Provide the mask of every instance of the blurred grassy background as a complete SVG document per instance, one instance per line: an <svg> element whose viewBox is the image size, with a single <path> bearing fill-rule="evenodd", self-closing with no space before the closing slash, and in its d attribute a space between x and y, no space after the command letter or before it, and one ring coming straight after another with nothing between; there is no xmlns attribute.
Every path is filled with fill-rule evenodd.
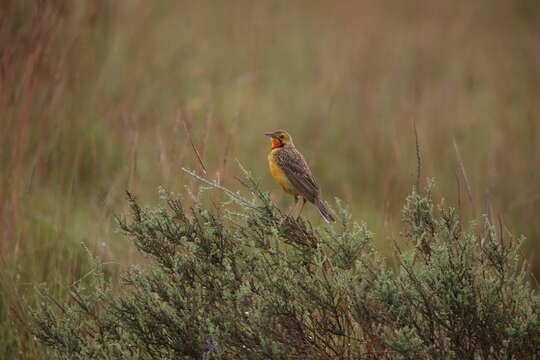
<svg viewBox="0 0 540 360"><path fill-rule="evenodd" d="M186 120L212 177L219 176L224 184L237 189L235 158L253 171L284 208L290 206L268 174L266 159L270 141L261 134L281 127L288 130L312 167L327 201L339 196L349 204L355 218L367 220L383 250L391 247L390 239L398 236L401 205L416 180L415 121L422 155L422 177L436 177L439 193L469 216L487 213L502 219L509 230L529 236L529 252L539 251L534 240L540 238L540 143L540 7L535 0L420 1L361 0L352 2L306 1L285 2L271 1L48 1L10 0L0 3L0 358L45 358L25 332L28 318L20 303L21 296L36 302L34 286L46 281L60 298L66 296L69 284L87 274L88 257L81 243L110 263L111 274L136 259L132 246L116 234L113 216L125 208L124 191L130 188L146 201L156 202L158 184L179 192L194 181L181 173L181 166L199 169L183 125ZM307 208L306 218L320 222L317 211Z"/></svg>

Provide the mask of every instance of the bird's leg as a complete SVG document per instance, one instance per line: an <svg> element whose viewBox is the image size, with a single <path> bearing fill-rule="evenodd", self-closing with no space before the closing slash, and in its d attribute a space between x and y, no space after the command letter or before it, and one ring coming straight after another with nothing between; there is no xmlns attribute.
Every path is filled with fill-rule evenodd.
<svg viewBox="0 0 540 360"><path fill-rule="evenodd" d="M298 197L296 194L294 197L294 203L289 211L286 215L286 218L288 218L296 207L296 206L298 202Z"/></svg>
<svg viewBox="0 0 540 360"><path fill-rule="evenodd" d="M301 206L300 210L297 216L297 218L299 218L302 212L307 201L303 196L302 198L303 202Z"/></svg>

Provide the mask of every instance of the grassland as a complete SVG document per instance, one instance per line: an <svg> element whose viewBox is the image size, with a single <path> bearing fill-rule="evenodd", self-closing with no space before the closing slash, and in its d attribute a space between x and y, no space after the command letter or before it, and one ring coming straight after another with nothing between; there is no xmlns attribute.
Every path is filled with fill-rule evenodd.
<svg viewBox="0 0 540 360"><path fill-rule="evenodd" d="M395 237L403 199L417 179L414 127L416 123L421 157L421 178L436 177L440 192L466 215L487 213L510 230L529 236L528 254L538 252L540 200L540 65L539 37L540 7L533 1L478 0L474 2L392 1L363 0L336 4L322 1L274 2L224 2L206 1L118 2L6 1L0 7L0 358L36 359L44 356L25 332L28 319L20 300L39 301L34 286L46 281L62 299L70 283L84 276L89 268L85 247L109 262L112 277L119 268L138 260L133 247L116 233L113 217L125 208L124 190L133 190L142 201L155 202L158 185L180 192L193 183L179 168L199 168L184 127L188 126L210 174L233 188L238 171L233 160L237 159L259 176L267 190L277 189L267 173L265 158L269 146L263 132L286 127L312 166L328 201L336 196L348 202L356 218L365 219L376 234L382 249ZM313 209L304 212L310 220L321 221ZM276 190L274 199L284 206L289 204Z"/></svg>

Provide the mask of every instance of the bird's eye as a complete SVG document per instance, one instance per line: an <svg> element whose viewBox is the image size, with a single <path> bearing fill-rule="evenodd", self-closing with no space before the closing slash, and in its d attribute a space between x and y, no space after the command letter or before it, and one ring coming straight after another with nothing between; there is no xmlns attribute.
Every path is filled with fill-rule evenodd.
<svg viewBox="0 0 540 360"><path fill-rule="evenodd" d="M280 135L279 138L283 140L285 137L284 135Z"/></svg>

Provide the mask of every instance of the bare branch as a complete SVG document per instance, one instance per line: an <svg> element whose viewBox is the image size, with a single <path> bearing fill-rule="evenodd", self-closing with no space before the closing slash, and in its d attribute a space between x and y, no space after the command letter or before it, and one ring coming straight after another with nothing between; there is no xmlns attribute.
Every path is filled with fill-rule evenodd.
<svg viewBox="0 0 540 360"><path fill-rule="evenodd" d="M467 175L463 161L455 138L453 138L453 143L456 155L457 160L459 165L462 176L465 182L466 187L468 196L470 201L473 206L474 210L474 206L471 188L468 176Z"/></svg>
<svg viewBox="0 0 540 360"><path fill-rule="evenodd" d="M416 119L414 117L413 119L413 126L415 138L415 146L417 162L416 190L419 194L421 190L420 188L420 184L421 168L422 164L421 160L420 147L417 129L416 123Z"/></svg>
<svg viewBox="0 0 540 360"><path fill-rule="evenodd" d="M198 161L202 168L205 175L206 175L207 171L207 169L202 159L200 154L195 145L193 141L192 135L189 127L185 118L183 118L183 125L189 140L198 160ZM182 111L178 110L176 116L177 119L181 119L181 112Z"/></svg>

